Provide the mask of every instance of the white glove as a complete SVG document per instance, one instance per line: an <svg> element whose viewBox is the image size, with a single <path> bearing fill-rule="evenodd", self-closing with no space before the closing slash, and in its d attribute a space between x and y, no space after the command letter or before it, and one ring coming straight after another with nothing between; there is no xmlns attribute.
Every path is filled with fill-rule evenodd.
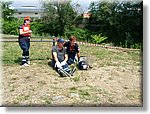
<svg viewBox="0 0 150 114"><path fill-rule="evenodd" d="M61 66L62 66L66 65L66 61L62 61L64 62L61 62Z"/></svg>
<svg viewBox="0 0 150 114"><path fill-rule="evenodd" d="M55 63L55 67L60 68L62 68L62 66L59 61Z"/></svg>

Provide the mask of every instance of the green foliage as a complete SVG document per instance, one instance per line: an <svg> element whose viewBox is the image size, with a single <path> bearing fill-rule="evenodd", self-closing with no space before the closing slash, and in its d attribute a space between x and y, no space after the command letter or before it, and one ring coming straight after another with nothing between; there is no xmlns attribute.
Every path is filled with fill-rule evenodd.
<svg viewBox="0 0 150 114"><path fill-rule="evenodd" d="M88 31L80 28L72 28L71 30L67 29L65 31L65 36L68 37L71 35L77 36L78 40L83 41L85 41L87 39L88 35Z"/></svg>
<svg viewBox="0 0 150 114"><path fill-rule="evenodd" d="M46 14L43 18L43 24L45 25L44 32L48 32L52 35L58 36L59 34L60 36L64 35L65 31L65 29L70 29L71 27L75 22L75 18L77 15L77 14L73 8L70 3L70 1L66 1L65 3L61 3L61 4L57 1L53 3L51 2L49 2L43 5L43 6L45 10L45 14Z"/></svg>
<svg viewBox="0 0 150 114"><path fill-rule="evenodd" d="M1 19L2 27L2 32L5 34L17 35L18 33L18 28L20 25L20 21L14 17L13 16L13 15L15 11L15 10L9 8L12 3L11 1L0 1L0 3L2 14L2 21Z"/></svg>
<svg viewBox="0 0 150 114"><path fill-rule="evenodd" d="M14 10L9 8L10 4L12 4L12 1L0 1L0 4L2 16L4 20L9 21L13 20L15 18L12 16L14 12Z"/></svg>
<svg viewBox="0 0 150 114"><path fill-rule="evenodd" d="M92 39L93 39L94 43L98 44L102 42L108 38L104 36L101 35L103 34L99 34L97 35L91 35Z"/></svg>
<svg viewBox="0 0 150 114"><path fill-rule="evenodd" d="M41 19L37 19L32 22L31 25L31 31L32 29L34 35L38 35L43 36L47 35L56 36L60 36L65 38L70 36L71 35L75 35L80 41L84 41L97 43L106 42L104 43L111 42L116 46L119 46L127 48L142 48L143 44L143 2L126 2L122 1L120 2L116 1L112 2L103 1L95 2L91 2L90 6L89 7L89 11L91 15L89 19L83 19L82 15L78 15L77 13L77 9L76 9L71 5L71 1L67 1L63 4L58 3L57 1L53 3L49 2L43 4L44 11L44 15ZM0 2L1 4L3 17L1 21L2 25L2 32L5 34L17 35L18 33L18 28L22 23L23 25L23 20L21 19L16 19L12 17L14 10L10 9L9 8L11 2ZM104 36L101 35L103 34Z"/></svg>
<svg viewBox="0 0 150 114"><path fill-rule="evenodd" d="M44 24L41 22L35 21L31 23L31 26L32 34L39 36L44 36L42 35L46 36L43 34L46 34L45 29L44 31L45 27Z"/></svg>
<svg viewBox="0 0 150 114"><path fill-rule="evenodd" d="M128 48L133 47L138 44L139 46L137 47L142 47L143 37L143 2L135 2L137 1L128 2L120 1L122 2L114 1L115 2L99 1L101 2L97 2L91 3L90 8L89 6L90 11L92 14L91 18L89 19L88 28L90 28L91 31L96 32L102 33L109 38L106 40L113 43L117 46L128 47Z"/></svg>
<svg viewBox="0 0 150 114"><path fill-rule="evenodd" d="M17 35L18 33L18 27L19 27L21 23L20 24L17 20L15 21L6 21L2 20L2 32L5 34Z"/></svg>

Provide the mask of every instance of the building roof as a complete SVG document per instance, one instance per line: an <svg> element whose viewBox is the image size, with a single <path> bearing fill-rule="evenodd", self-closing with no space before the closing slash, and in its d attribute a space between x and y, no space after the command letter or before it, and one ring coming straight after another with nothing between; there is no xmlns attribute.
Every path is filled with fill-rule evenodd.
<svg viewBox="0 0 150 114"><path fill-rule="evenodd" d="M32 13L37 12L43 12L45 10L36 8L36 6L22 6L18 8L15 8L16 12L18 12L19 14L19 12L23 13L28 12L34 12Z"/></svg>

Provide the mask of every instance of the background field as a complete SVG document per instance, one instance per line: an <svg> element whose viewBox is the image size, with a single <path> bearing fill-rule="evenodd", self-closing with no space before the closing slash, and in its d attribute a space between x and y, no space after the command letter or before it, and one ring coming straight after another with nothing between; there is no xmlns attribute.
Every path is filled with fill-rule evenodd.
<svg viewBox="0 0 150 114"><path fill-rule="evenodd" d="M31 65L28 67L23 67L19 65L21 58L21 50L19 47L18 43L10 43L6 42L8 43L3 43L3 55L2 59L3 63L2 65L3 69L3 105L12 106L16 106L20 105L25 106L142 106L142 72L141 68L142 64L142 54L138 51L123 51L111 49L107 49L99 47L95 47L80 45L81 49L81 55L89 56L89 60L93 67L93 68L86 71L77 70L72 78L66 77L61 77L54 71L50 65L51 57L51 51L52 43L48 42L38 43L32 42L30 50L31 60Z"/></svg>

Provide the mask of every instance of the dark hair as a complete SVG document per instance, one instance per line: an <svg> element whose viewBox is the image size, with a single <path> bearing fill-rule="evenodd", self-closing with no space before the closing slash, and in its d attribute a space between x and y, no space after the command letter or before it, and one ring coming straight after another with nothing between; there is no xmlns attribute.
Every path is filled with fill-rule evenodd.
<svg viewBox="0 0 150 114"><path fill-rule="evenodd" d="M72 41L78 39L74 36L70 36L69 40Z"/></svg>

